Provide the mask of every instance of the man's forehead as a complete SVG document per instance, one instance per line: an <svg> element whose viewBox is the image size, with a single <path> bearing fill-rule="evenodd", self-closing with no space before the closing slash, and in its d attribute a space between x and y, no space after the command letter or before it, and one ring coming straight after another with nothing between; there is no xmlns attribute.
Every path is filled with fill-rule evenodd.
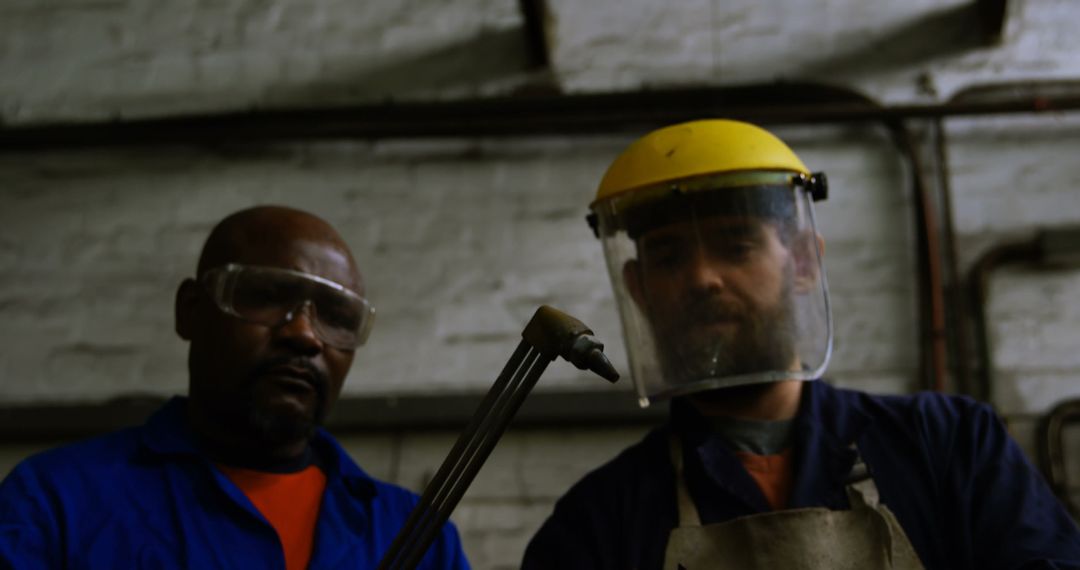
<svg viewBox="0 0 1080 570"><path fill-rule="evenodd" d="M650 230L639 238L640 243L648 244L654 241L666 241L676 238L689 236L708 235L715 237L721 237L738 238L759 235L772 225L767 220L756 217L726 217L726 216L687 220L664 225Z"/></svg>
<svg viewBox="0 0 1080 570"><path fill-rule="evenodd" d="M264 208L240 213L228 218L216 227L207 241L199 265L199 274L228 263L288 269L318 276L338 283L363 295L363 283L347 246L333 228L320 219L302 212L277 208Z"/></svg>
<svg viewBox="0 0 1080 570"><path fill-rule="evenodd" d="M268 267L287 269L321 277L338 283L361 294L363 288L349 253L337 243L304 239L271 239L261 241L254 247L240 249L231 262Z"/></svg>

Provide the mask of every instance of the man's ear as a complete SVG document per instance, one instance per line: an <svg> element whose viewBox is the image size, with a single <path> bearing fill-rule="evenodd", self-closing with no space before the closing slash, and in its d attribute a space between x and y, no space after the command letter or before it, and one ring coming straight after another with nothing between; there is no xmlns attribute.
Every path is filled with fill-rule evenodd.
<svg viewBox="0 0 1080 570"><path fill-rule="evenodd" d="M199 293L198 284L191 278L183 280L177 291L175 302L175 329L179 337L190 342L193 336L198 318Z"/></svg>
<svg viewBox="0 0 1080 570"><path fill-rule="evenodd" d="M823 263L825 248L824 238L821 234L808 232L798 235L793 252L795 259L795 266L794 289L796 293L806 293L813 289L818 282L820 269Z"/></svg>
<svg viewBox="0 0 1080 570"><path fill-rule="evenodd" d="M640 262L636 259L630 259L624 264L622 273L624 282L631 296L635 303L642 312L646 312L646 304Z"/></svg>

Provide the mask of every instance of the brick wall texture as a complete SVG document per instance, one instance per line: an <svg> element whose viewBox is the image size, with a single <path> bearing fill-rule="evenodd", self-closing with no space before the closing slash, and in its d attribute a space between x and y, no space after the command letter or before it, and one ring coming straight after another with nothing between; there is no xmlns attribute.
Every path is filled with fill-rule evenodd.
<svg viewBox="0 0 1080 570"><path fill-rule="evenodd" d="M348 395L484 391L509 355L525 322L539 303L556 305L591 325L623 370L626 356L599 245L583 222L586 207L607 164L634 135L246 144L0 154L0 404L103 400L131 393L170 394L186 390L185 346L172 331L172 301L178 281L193 273L200 244L214 223L229 212L258 203L288 204L312 211L339 227L363 269L379 316L371 341L359 353L345 388ZM921 1L866 4L853 0L759 2L707 0L679 3L551 0L546 18L553 68L546 73L529 70L517 4L509 0L370 2L258 0L140 4L117 0L0 0L0 124L17 125L301 105L314 106L396 99L432 99L507 93L524 86L553 83L570 92L797 79L829 80L893 103L937 102L979 82L1080 80L1080 37L1073 33L1080 6L1069 0L1010 2L1001 42L987 45L978 33L971 1ZM832 195L817 211L834 305L837 347L829 375L835 384L878 392L909 392L920 387L911 173L886 131L870 125L778 128L811 168L829 173ZM963 270L1000 241L1030 237L1037 229L1080 224L1080 115L1063 112L1036 116L954 118L944 122L959 256ZM1080 270L1016 267L994 274L989 307L996 405L1025 449L1033 452L1036 419L1064 399L1079 397ZM525 543L566 486L643 434L641 427L610 426L592 429L528 429L508 434L455 514L475 568L515 568ZM349 436L345 444L372 474L420 490L456 437L452 432L407 431L393 435ZM556 362L538 388L616 389ZM0 450L0 468L6 469L35 446L12 445ZM1080 473L1080 440L1069 436L1070 472Z"/></svg>

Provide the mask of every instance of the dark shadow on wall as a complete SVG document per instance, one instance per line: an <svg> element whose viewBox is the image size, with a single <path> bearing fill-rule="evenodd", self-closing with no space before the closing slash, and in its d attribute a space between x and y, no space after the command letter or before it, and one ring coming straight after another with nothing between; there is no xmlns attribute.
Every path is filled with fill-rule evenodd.
<svg viewBox="0 0 1080 570"><path fill-rule="evenodd" d="M546 83L547 71L536 68L524 28L516 27L500 30L485 30L469 39L425 53L391 56L373 65L364 65L358 61L356 70L304 85L285 86L268 90L262 104L269 107L308 105L313 101L331 104L351 104L395 100L412 100L440 95L458 97L477 94L488 84L508 85L512 89Z"/></svg>
<svg viewBox="0 0 1080 570"><path fill-rule="evenodd" d="M848 50L842 45L835 46L835 54L827 59L812 63L805 68L808 77L858 76L878 73L952 55L958 55L988 46L992 42L979 6L975 2L929 13L893 29L885 31L868 41Z"/></svg>

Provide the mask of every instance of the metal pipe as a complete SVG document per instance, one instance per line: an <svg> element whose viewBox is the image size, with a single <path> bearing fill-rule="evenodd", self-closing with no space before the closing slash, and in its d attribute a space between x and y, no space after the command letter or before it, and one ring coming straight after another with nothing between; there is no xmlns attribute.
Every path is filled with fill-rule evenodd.
<svg viewBox="0 0 1080 570"><path fill-rule="evenodd" d="M969 274L968 285L972 318L973 342L977 364L974 376L972 396L983 401L993 402L993 365L991 357L987 315L988 289L992 273L1002 266L1010 264L1035 262L1038 258L1038 249L1034 240L998 244L986 252L975 262Z"/></svg>
<svg viewBox="0 0 1080 570"><path fill-rule="evenodd" d="M975 376L975 392L971 395L989 402L993 402L993 370L987 321L989 284L992 273L1002 266L1020 263L1036 264L1048 268L1068 268L1080 266L1080 227L1063 227L1040 230L1033 239L1000 244L985 252L975 263L968 277L969 295L971 299L974 343L978 365Z"/></svg>
<svg viewBox="0 0 1080 570"><path fill-rule="evenodd" d="M168 399L163 396L145 396L135 400L129 395L105 402L40 402L30 405L0 405L0 444L51 444L89 437L141 424ZM408 394L391 396L373 395L344 397L337 402L325 425L334 434L397 434L405 431L428 430L456 431L468 423L484 398L484 393L470 391L439 394ZM630 426L654 426L666 420L666 406L658 404L640 410L633 392L586 389L549 389L530 395L515 418L516 428L595 428L615 425Z"/></svg>
<svg viewBox="0 0 1080 570"><path fill-rule="evenodd" d="M985 279L972 279L966 296L963 276L957 254L951 184L948 168L947 137L943 116L934 120L934 145L937 157L942 213L943 243L942 253L950 274L946 287L951 309L946 322L951 324L953 347L953 359L956 390L972 395L983 394L988 399L992 384L985 326L985 308L981 305L985 300ZM1024 99L1053 106L1053 101L1080 93L1080 80L1013 81L970 86L955 92L948 102L953 105L998 104ZM1012 255L1005 251L987 254L993 256ZM987 259L993 265L1001 260ZM993 272L993 266L982 269ZM973 274L981 270L973 269ZM980 304L968 306L973 302Z"/></svg>
<svg viewBox="0 0 1080 570"><path fill-rule="evenodd" d="M1065 457L1063 432L1066 425L1080 420L1080 398L1060 403L1041 419L1037 436L1038 458L1041 469L1051 488L1074 517L1080 517L1080 507L1073 501L1069 491Z"/></svg>
<svg viewBox="0 0 1080 570"><path fill-rule="evenodd" d="M933 143L937 163L938 185L942 208L941 217L943 233L943 246L944 262L948 270L948 279L945 293L949 300L948 306L952 309L946 313L946 323L953 322L951 339L953 344L953 355L954 387L957 391L971 393L970 351L968 345L964 316L966 312L955 230L955 217L953 204L947 147L947 137L943 120L938 119L933 122Z"/></svg>
<svg viewBox="0 0 1080 570"><path fill-rule="evenodd" d="M187 144L214 144L290 140L315 140L537 135L629 132L706 116L721 116L765 124L795 124L898 121L902 119L1045 112L1080 109L1080 97L1071 93L988 101L952 101L940 104L877 106L849 90L821 85L795 83L664 91L532 97L504 97L433 103L393 103L334 108L236 112L149 119L127 119L99 122L17 126L0 129L0 152L28 152L66 148Z"/></svg>
<svg viewBox="0 0 1080 570"><path fill-rule="evenodd" d="M923 165L910 130L901 121L889 124L893 131L901 151L909 160L912 172L912 183L915 200L915 224L919 230L916 247L918 256L921 342L921 376L925 379L927 389L944 392L947 366L946 361L946 341L945 314L939 254L941 250L937 230L937 217L926 179Z"/></svg>
<svg viewBox="0 0 1080 570"><path fill-rule="evenodd" d="M1036 101L1047 100L1054 100L1064 97L1076 96L1080 91L1080 79L1050 79L1034 81L1002 81L990 83L969 85L956 91L949 99L949 103L954 104L983 103L1001 103L1023 99L1028 99Z"/></svg>

